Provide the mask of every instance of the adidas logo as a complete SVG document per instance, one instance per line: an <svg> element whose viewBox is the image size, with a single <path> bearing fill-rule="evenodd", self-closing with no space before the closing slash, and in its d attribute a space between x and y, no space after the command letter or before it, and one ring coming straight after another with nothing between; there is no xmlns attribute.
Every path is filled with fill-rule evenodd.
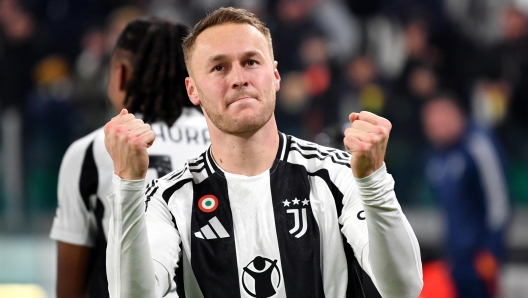
<svg viewBox="0 0 528 298"><path fill-rule="evenodd" d="M200 231L194 233L194 234L197 238L206 239L210 239L225 238L230 237L230 236L225 229L216 216L209 220L209 223L204 226L200 229Z"/></svg>

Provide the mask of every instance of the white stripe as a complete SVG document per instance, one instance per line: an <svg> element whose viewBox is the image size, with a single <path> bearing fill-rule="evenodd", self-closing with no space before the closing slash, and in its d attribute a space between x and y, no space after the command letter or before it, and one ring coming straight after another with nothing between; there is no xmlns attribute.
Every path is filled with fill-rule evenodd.
<svg viewBox="0 0 528 298"><path fill-rule="evenodd" d="M194 235L198 238L204 239L204 237L202 233L200 232L195 232Z"/></svg>
<svg viewBox="0 0 528 298"><path fill-rule="evenodd" d="M333 196L327 183L321 178L317 176L308 176L311 188L309 199L314 217L320 232L320 260L321 272L323 281L325 297L346 297L348 274L348 268L343 248L343 240L337 216L336 204ZM366 232L360 232L348 241L355 241L359 243L368 243L368 237ZM362 203L359 199L357 204L346 212L355 217L358 212L363 209ZM366 221L358 221L358 225L354 226L358 231L367 231ZM360 252L355 251L358 261L362 261ZM327 244L332 242L332 246ZM344 245L350 245L346 242Z"/></svg>
<svg viewBox="0 0 528 298"><path fill-rule="evenodd" d="M205 226L201 228L201 231L206 238L207 239L215 239L217 238L213 231L212 230L209 226L210 225L205 225Z"/></svg>
<svg viewBox="0 0 528 298"><path fill-rule="evenodd" d="M307 221L306 208L303 208L302 210L303 226L301 232L297 235L294 237L299 238L305 234L307 230Z"/></svg>
<svg viewBox="0 0 528 298"><path fill-rule="evenodd" d="M283 160L285 156L285 154L287 143L287 139L285 134L281 133L281 136L283 140L283 146L282 151L280 156L280 160Z"/></svg>
<svg viewBox="0 0 528 298"><path fill-rule="evenodd" d="M292 234L296 232L299 228L299 216L298 209L287 209L287 213L294 213L294 226L290 231L289 229L290 234Z"/></svg>
<svg viewBox="0 0 528 298"><path fill-rule="evenodd" d="M230 236L223 226L216 216L209 220L210 225L213 227L213 228L220 238L226 238Z"/></svg>
<svg viewBox="0 0 528 298"><path fill-rule="evenodd" d="M502 168L496 151L491 142L483 134L474 134L469 141L469 151L474 157L483 188L487 206L487 222L491 229L496 230L501 229L507 220L509 212L508 197L507 190Z"/></svg>
<svg viewBox="0 0 528 298"><path fill-rule="evenodd" d="M238 280L242 282L244 272L243 268L251 263L257 256L261 256L277 262L277 265L283 277L281 258L275 222L275 216L270 186L270 175L269 170L256 176L248 177L241 175L237 175L226 172L224 173L227 183L229 201L231 206L233 225L234 229L232 235L235 244L238 270ZM285 283L282 278L278 291L273 297L287 297L285 290ZM240 297L249 297L244 288L240 285Z"/></svg>

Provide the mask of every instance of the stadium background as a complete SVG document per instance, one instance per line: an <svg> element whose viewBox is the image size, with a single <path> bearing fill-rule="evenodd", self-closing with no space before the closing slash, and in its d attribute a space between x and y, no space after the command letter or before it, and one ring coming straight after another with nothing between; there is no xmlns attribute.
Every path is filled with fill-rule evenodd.
<svg viewBox="0 0 528 298"><path fill-rule="evenodd" d="M106 97L107 70L109 55L118 34L129 19L146 14L155 15L192 25L205 14L223 5L243 7L257 13L271 29L275 54L282 80L276 109L277 122L281 131L325 145L341 147L342 132L350 111L368 110L388 118L394 124L386 159L389 170L395 178L397 195L420 241L424 262L441 257L442 220L424 177L425 159L430 149L422 131L419 109L425 99L439 90L448 90L456 95L473 120L495 132L508 159L507 177L513 213L507 240L509 250L507 262L503 269L503 284L508 297L528 297L528 264L528 228L528 190L528 15L528 0L243 0L0 0L0 298L9 290L26 291L35 297L54 297L55 244L47 238L56 205L57 175L63 153L72 141L101 126L115 113ZM38 285L34 288L11 288L11 284Z"/></svg>

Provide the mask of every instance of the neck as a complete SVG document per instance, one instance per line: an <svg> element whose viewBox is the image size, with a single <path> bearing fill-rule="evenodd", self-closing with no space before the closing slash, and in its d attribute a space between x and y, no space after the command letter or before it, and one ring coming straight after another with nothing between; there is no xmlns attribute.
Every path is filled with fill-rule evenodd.
<svg viewBox="0 0 528 298"><path fill-rule="evenodd" d="M239 135L229 134L221 131L211 123L208 123L212 146L212 155L217 164L225 171L230 173L248 176L254 176L262 173L268 169L273 165L277 154L279 143L279 137L274 114L267 123L257 131Z"/></svg>

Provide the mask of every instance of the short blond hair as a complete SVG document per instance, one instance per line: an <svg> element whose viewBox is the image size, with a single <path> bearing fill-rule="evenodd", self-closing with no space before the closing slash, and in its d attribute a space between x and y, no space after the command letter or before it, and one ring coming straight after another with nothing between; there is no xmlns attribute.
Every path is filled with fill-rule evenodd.
<svg viewBox="0 0 528 298"><path fill-rule="evenodd" d="M253 13L244 9L229 7L222 7L209 14L195 25L189 35L184 40L182 44L185 61L188 69L189 69L192 52L197 38L205 29L218 25L230 23L239 24L248 24L254 27L264 35L269 44L271 56L273 57L272 41L270 31L260 19Z"/></svg>

